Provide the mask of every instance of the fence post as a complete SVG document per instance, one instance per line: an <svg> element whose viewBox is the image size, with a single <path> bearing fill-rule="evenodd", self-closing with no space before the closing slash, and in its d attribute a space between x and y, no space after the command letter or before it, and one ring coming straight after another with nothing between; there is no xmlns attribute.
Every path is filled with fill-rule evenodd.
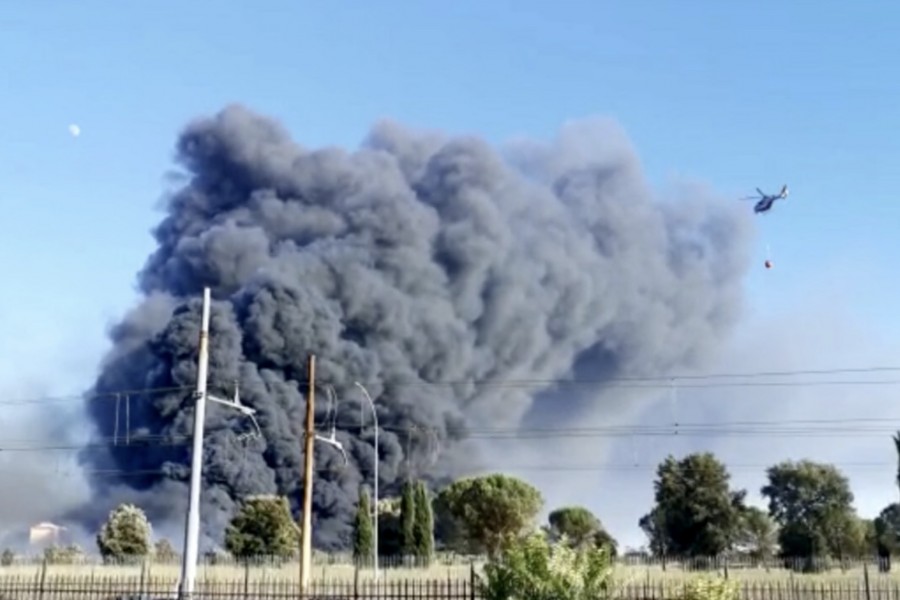
<svg viewBox="0 0 900 600"><path fill-rule="evenodd" d="M40 573L39 578L39 600L43 599L45 588L46 575L47 575L48 560L46 556L44 556Z"/></svg>
<svg viewBox="0 0 900 600"><path fill-rule="evenodd" d="M871 600L871 594L868 569L867 562L864 562L863 567L864 565L864 576L865 588L866 600Z"/></svg>
<svg viewBox="0 0 900 600"><path fill-rule="evenodd" d="M470 600L476 600L476 575L475 571L474 562L473 560L470 564Z"/></svg>
<svg viewBox="0 0 900 600"><path fill-rule="evenodd" d="M145 595L148 562L149 558L145 557L142 561L142 566L139 585L139 595L142 599Z"/></svg>
<svg viewBox="0 0 900 600"><path fill-rule="evenodd" d="M360 570L359 561L356 561L356 566L354 572L354 583L353 581L354 589L354 600L359 600L359 580Z"/></svg>

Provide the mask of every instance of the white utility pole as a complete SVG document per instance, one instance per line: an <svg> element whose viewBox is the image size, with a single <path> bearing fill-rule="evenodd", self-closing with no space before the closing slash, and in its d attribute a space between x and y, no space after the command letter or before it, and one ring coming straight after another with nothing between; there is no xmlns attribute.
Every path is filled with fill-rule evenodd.
<svg viewBox="0 0 900 600"><path fill-rule="evenodd" d="M377 414L374 402L365 387L359 382L355 382L355 385L360 388L370 405L374 420L375 437L374 438L374 447L375 451L374 458L374 531L373 535L374 575L377 581L379 577L379 540L378 536L379 526L378 512L379 476L379 464L380 460L379 456L378 435L379 428Z"/></svg>
<svg viewBox="0 0 900 600"><path fill-rule="evenodd" d="M209 356L210 289L206 286L203 291L203 298L196 394L196 400L193 433L192 458L189 501L184 544L180 597L184 600L189 599L193 594L196 575L199 535L199 508L205 415Z"/></svg>
<svg viewBox="0 0 900 600"><path fill-rule="evenodd" d="M196 400L193 434L192 459L189 502L184 543L183 560L179 595L182 600L192 598L196 576L199 541L200 510L199 506L201 483L206 400L212 401L237 410L252 421L256 432L245 437L261 437L262 433L254 416L255 410L240 404L238 385L235 385L234 398L230 401L207 394L207 386L209 354L210 289L204 287L199 352L197 385L195 394Z"/></svg>
<svg viewBox="0 0 900 600"><path fill-rule="evenodd" d="M304 451L303 517L301 531L300 580L301 594L305 594L309 586L311 566L312 538L312 492L314 463L315 419L314 405L315 401L315 355L310 355L308 359L308 391L306 401L306 411Z"/></svg>

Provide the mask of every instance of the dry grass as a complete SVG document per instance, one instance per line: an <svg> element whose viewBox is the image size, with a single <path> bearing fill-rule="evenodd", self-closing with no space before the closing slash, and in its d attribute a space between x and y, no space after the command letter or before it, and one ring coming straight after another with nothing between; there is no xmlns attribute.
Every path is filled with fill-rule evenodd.
<svg viewBox="0 0 900 600"><path fill-rule="evenodd" d="M734 581L760 584L769 584L798 582L805 584L845 584L865 581L865 568L860 564L844 570L837 568L822 572L805 574L782 568L774 568L750 567L746 568L732 567L727 568L727 577ZM636 583L647 581L653 584L657 582L679 582L702 576L726 576L726 570L721 568L705 572L685 570L676 564L664 570L660 565L634 566L620 566L615 570L619 578ZM889 582L900 584L900 569L895 568L893 572L883 574L878 572L877 568L871 565L867 568L870 581Z"/></svg>
<svg viewBox="0 0 900 600"><path fill-rule="evenodd" d="M91 564L46 566L46 576L54 580L87 583L93 580L141 580L175 584L179 578L180 564L150 564L146 567ZM774 585L793 583L808 585L847 585L864 582L864 569L860 564L844 571L838 569L812 574L795 573L785 569L743 568L730 567L727 572L729 579L749 584ZM299 564L293 562L282 565L256 566L246 567L234 564L200 565L198 569L198 580L210 582L290 583L299 580ZM616 567L616 579L626 585L646 585L650 586L678 584L695 577L725 575L724 569L703 572L686 570L674 563L664 570L660 565L621 565ZM471 565L463 563L434 565L428 568L414 568L390 567L382 569L382 581L456 581L469 580ZM312 580L326 582L353 582L356 569L350 564L313 564ZM0 582L11 579L37 579L44 567L33 563L0 567ZM880 587L900 585L900 569L884 575L871 565L868 570L870 581ZM373 569L361 569L359 575L360 581L372 581ZM475 564L476 570L480 570L481 564Z"/></svg>
<svg viewBox="0 0 900 600"><path fill-rule="evenodd" d="M148 578L158 581L177 582L180 572L180 564L151 564L146 567L132 566L79 564L81 565L49 565L46 572L47 576L60 579L87 581L93 578L133 579ZM245 567L237 565L199 565L197 580L214 581L246 581L255 582L290 581L297 582L299 578L299 564L295 562L280 566L274 565ZM467 565L437 565L427 568L393 568L382 569L380 579L390 581L469 580L471 567ZM354 581L355 566L344 564L313 565L311 579L321 581ZM0 584L4 578L39 577L43 568L39 563L0 567ZM362 581L375 579L373 569L361 569L358 577Z"/></svg>

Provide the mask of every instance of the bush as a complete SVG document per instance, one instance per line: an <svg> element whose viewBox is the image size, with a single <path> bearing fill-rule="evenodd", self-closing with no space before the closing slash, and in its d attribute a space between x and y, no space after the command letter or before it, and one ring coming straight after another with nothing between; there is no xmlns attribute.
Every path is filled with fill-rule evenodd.
<svg viewBox="0 0 900 600"><path fill-rule="evenodd" d="M719 578L697 577L699 578L693 578L685 582L683 590L678 596L678 600L737 600L739 589L735 582Z"/></svg>
<svg viewBox="0 0 900 600"><path fill-rule="evenodd" d="M374 540L373 533L374 533L372 521L370 503L368 493L362 488L360 488L356 517L354 522L353 555L357 565L365 565L369 564L373 549Z"/></svg>
<svg viewBox="0 0 900 600"><path fill-rule="evenodd" d="M143 510L132 504L122 504L110 513L107 521L102 527L96 538L98 549L105 561L112 562L131 562L150 555L152 547L152 528Z"/></svg>
<svg viewBox="0 0 900 600"><path fill-rule="evenodd" d="M300 541L299 530L292 518L287 498L282 496L255 496L247 499L232 519L226 530L225 541L226 548L235 558L246 559L264 557L278 559L285 559L295 555Z"/></svg>
<svg viewBox="0 0 900 600"><path fill-rule="evenodd" d="M178 562L179 558L179 554L168 539L162 538L155 543L153 552L156 562L163 564L173 564Z"/></svg>
<svg viewBox="0 0 900 600"><path fill-rule="evenodd" d="M574 549L563 539L552 545L542 534L533 534L506 547L497 558L491 560L485 565L483 577L479 578L480 593L485 600L594 600L612 597L612 562L607 548L590 548Z"/></svg>
<svg viewBox="0 0 900 600"><path fill-rule="evenodd" d="M53 545L45 548L43 555L44 560L47 564L60 565L68 565L77 564L84 560L85 556L81 548L75 544L65 546Z"/></svg>

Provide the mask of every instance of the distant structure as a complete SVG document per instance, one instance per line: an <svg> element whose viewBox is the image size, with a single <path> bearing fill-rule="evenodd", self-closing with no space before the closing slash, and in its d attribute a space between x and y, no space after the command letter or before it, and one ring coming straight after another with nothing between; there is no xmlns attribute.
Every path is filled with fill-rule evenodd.
<svg viewBox="0 0 900 600"><path fill-rule="evenodd" d="M48 522L43 522L31 527L29 531L29 544L33 547L47 547L66 543L65 537L66 537L67 528Z"/></svg>

